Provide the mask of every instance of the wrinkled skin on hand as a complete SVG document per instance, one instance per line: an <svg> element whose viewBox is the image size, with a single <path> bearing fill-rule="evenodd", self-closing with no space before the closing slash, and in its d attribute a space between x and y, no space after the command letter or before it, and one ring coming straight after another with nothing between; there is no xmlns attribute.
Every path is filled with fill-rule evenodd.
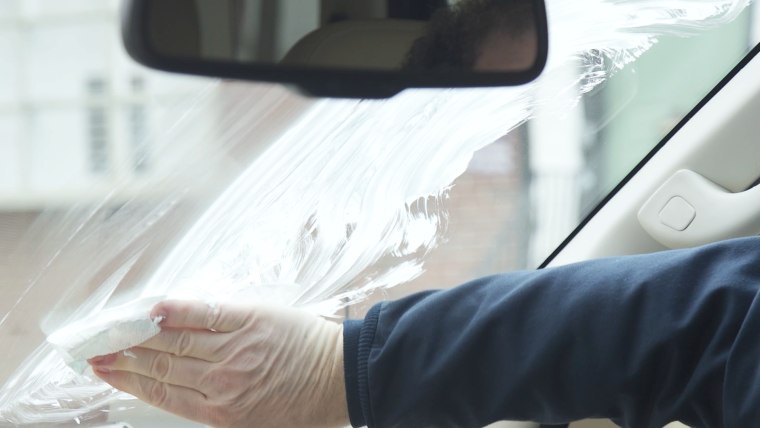
<svg viewBox="0 0 760 428"><path fill-rule="evenodd" d="M256 306L221 305L214 308L201 302L168 301L157 305L151 313L152 318L163 316L161 333L138 347L131 349L133 356L126 356L122 353L94 358L90 362L96 375L114 387L133 395L149 404L194 421L218 427L336 427L348 425L343 369L342 327L306 313L291 309Z"/></svg>

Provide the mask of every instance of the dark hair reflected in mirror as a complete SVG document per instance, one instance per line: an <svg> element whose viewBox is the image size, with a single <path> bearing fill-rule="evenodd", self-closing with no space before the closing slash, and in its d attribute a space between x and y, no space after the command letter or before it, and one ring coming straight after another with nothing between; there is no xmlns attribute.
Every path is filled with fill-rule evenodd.
<svg viewBox="0 0 760 428"><path fill-rule="evenodd" d="M406 56L403 67L410 71L450 71L454 70L505 71L523 71L533 68L538 58L538 44L533 3L525 0L460 0L452 6L440 9L431 17L426 34L415 42Z"/></svg>

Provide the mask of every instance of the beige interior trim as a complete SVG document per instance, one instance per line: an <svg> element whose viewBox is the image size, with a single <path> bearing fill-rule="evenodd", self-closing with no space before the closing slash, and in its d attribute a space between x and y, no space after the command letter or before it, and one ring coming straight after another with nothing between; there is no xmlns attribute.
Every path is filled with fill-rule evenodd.
<svg viewBox="0 0 760 428"><path fill-rule="evenodd" d="M638 211L658 188L679 170L688 169L697 173L728 191L735 193L743 192L760 177L760 122L760 78L760 56L757 56L707 104L630 180L626 186L603 207L549 265L555 266L602 257L647 253L667 249L655 240L641 227L637 216Z"/></svg>

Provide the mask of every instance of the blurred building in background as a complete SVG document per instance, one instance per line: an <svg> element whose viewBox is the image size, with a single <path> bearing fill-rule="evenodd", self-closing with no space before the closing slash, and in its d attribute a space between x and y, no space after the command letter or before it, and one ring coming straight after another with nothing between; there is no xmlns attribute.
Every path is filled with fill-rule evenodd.
<svg viewBox="0 0 760 428"><path fill-rule="evenodd" d="M160 167L161 160L151 156L150 137L158 125L158 107L181 100L206 85L196 80L148 72L126 56L117 29L119 0L86 1L26 0L0 0L0 135L0 211L33 210L56 203L65 205L90 200L97 202L114 183L149 180L153 170Z"/></svg>
<svg viewBox="0 0 760 428"><path fill-rule="evenodd" d="M151 188L151 182L167 165L153 150L152 137L158 130L171 124L161 123L161 111L175 104L184 104L210 83L203 81L147 71L127 57L119 39L119 0L0 0L0 314L1 338L6 347L0 366L0 385L26 355L45 339L37 322L47 314L38 308L50 308L68 287L62 278L59 294L27 288L35 278L29 274L40 264L33 244L19 251L19 245L43 211L52 216L58 210L63 225L66 210L78 204L98 204L118 187L125 192ZM86 266L87 260L97 256L97 250L78 255L82 262L66 264L73 270ZM11 310L24 297L30 301L17 318L5 319ZM48 238L60 240L60 248L64 247L67 238L51 230ZM20 266L17 260L28 261L28 266Z"/></svg>

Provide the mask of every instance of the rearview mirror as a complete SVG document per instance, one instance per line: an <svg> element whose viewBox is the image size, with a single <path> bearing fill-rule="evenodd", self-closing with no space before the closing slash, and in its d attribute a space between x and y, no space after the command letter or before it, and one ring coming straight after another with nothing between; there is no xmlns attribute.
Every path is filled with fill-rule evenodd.
<svg viewBox="0 0 760 428"><path fill-rule="evenodd" d="M123 38L128 52L137 61L149 67L167 71L226 78L287 83L295 85L308 94L319 96L377 98L389 97L407 88L504 86L524 84L536 78L544 68L549 48L544 0L125 0L123 15Z"/></svg>

